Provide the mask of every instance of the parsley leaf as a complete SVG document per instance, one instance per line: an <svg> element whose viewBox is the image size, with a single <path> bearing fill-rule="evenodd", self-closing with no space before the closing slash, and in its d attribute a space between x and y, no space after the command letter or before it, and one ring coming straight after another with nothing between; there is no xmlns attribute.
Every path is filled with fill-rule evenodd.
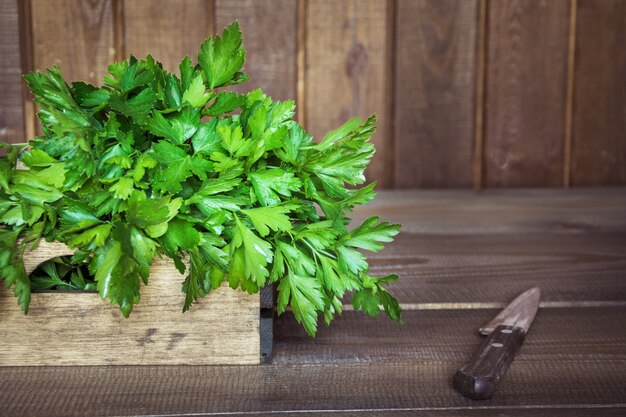
<svg viewBox="0 0 626 417"><path fill-rule="evenodd" d="M227 85L240 83L248 79L245 74L238 72L243 65L245 58L245 50L242 45L242 35L238 24L236 21L226 28L221 37L209 38L202 43L200 51L198 55L198 61L205 74L210 89Z"/></svg>
<svg viewBox="0 0 626 417"><path fill-rule="evenodd" d="M287 197L291 197L293 191L298 191L303 183L292 173L286 172L281 169L273 169L271 170L260 170L250 173L249 177L254 189L255 194L263 206L274 205L281 203L280 195Z"/></svg>
<svg viewBox="0 0 626 417"><path fill-rule="evenodd" d="M262 207L246 210L241 210L241 212L249 217L256 229L262 237L269 235L271 229L275 231L291 231L292 227L289 218L285 213L288 213L292 208L288 206L273 206L269 207Z"/></svg>

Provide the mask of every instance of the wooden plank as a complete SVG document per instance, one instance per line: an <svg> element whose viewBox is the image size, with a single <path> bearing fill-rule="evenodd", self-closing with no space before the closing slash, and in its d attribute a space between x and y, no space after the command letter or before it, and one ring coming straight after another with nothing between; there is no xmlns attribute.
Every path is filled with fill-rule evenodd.
<svg viewBox="0 0 626 417"><path fill-rule="evenodd" d="M15 143L25 142L24 133L24 125L22 99L21 65L20 54L20 38L18 8L18 3L14 0L0 0L0 57L0 90L2 98L0 102L0 142Z"/></svg>
<svg viewBox="0 0 626 417"><path fill-rule="evenodd" d="M626 282L623 278L626 271L626 233L583 233L575 232L558 234L461 234L457 235L400 234L396 241L380 253L369 256L371 271L375 276L398 274L401 278L390 286L390 290L406 308L426 309L439 308L469 308L486 303L490 305L503 305L528 288L539 286L542 292L542 300L550 305L584 305L590 302L604 304L619 303L626 304Z"/></svg>
<svg viewBox="0 0 626 417"><path fill-rule="evenodd" d="M297 17L297 2L292 0L267 0L263 1L247 0L217 0L215 9L216 17L216 29L220 31L233 21L238 20L244 35L244 45L247 51L244 69L250 75L251 81L233 89L242 92L246 92L256 88L262 88L268 95L277 100L294 100L296 96L296 59Z"/></svg>
<svg viewBox="0 0 626 417"><path fill-rule="evenodd" d="M18 2L18 11L20 23L19 27L20 35L20 47L21 69L24 74L33 71L33 55L32 22L32 5L30 1ZM34 138L36 134L36 108L31 91L27 86L25 80L22 79L22 94L23 108L24 130L24 140L25 142Z"/></svg>
<svg viewBox="0 0 626 417"><path fill-rule="evenodd" d="M559 0L538 2L518 0L490 2L489 10L489 30L487 72L485 159L486 186L562 186L564 126L566 87L569 8L569 0Z"/></svg>
<svg viewBox="0 0 626 417"><path fill-rule="evenodd" d="M475 62L477 15L477 1L439 0L397 1L395 103L395 157L394 185L399 188L424 187L466 187L472 184L474 105Z"/></svg>
<svg viewBox="0 0 626 417"><path fill-rule="evenodd" d="M540 286L546 302L579 305L588 301L604 303L623 302L626 298L626 282L622 279L626 270L626 194L622 188L610 189L542 190L491 190L482 192L433 190L383 192L368 206L356 208L354 222L376 215L386 220L402 224L401 234L383 252L368 255L372 273L376 275L398 274L400 278L390 289L407 308L465 308L477 303L505 303L520 292L533 286Z"/></svg>
<svg viewBox="0 0 626 417"><path fill-rule="evenodd" d="M213 18L213 1L209 0L124 0L124 26L125 54L143 58L149 53L168 70L178 73L179 64L186 55L190 56L193 62L197 62L197 55L200 46L204 39L214 34Z"/></svg>
<svg viewBox="0 0 626 417"><path fill-rule="evenodd" d="M169 258L155 260L150 272L150 284L141 288L141 301L127 320L122 317L118 308L100 299L95 293L83 292L72 293L51 291L33 294L28 315L22 313L13 295L3 287L0 292L0 366L67 365L242 364L259 364L260 358L259 316L259 294L251 295L224 286L183 314L184 295L180 290L183 278ZM25 253L25 265L28 271L33 270L42 260L73 252L63 245L42 242L33 257Z"/></svg>
<svg viewBox="0 0 626 417"><path fill-rule="evenodd" d="M575 74L571 185L593 185L626 184L626 142L623 137L626 127L626 54L622 53L626 38L626 2L618 0L592 1L579 0L577 14L576 57Z"/></svg>
<svg viewBox="0 0 626 417"><path fill-rule="evenodd" d="M456 409L449 407L440 409L425 407L409 407L402 409L388 409L384 410L378 409L369 410L365 409L350 411L341 410L340 414L335 410L318 410L307 412L298 411L294 412L280 413L280 417L304 417L324 415L339 415L343 417L362 417L366 416L399 417L413 417L417 415L421 417L540 417L579 417L583 415L587 417L622 417L626 411L626 407L616 406L603 406L595 407L577 406L570 408L551 405L525 408L512 406L495 407L481 406L476 409L462 408ZM253 414L257 417L274 417L276 413L270 412L268 413ZM235 417L246 416L250 414L229 413L226 415ZM217 414L205 414L201 413L193 416L196 417L209 416Z"/></svg>
<svg viewBox="0 0 626 417"><path fill-rule="evenodd" d="M420 417L504 417L579 417L583 415L587 417L622 417L626 411L624 406L603 406L592 408L583 406L570 408L563 408L548 405L536 407L479 407L475 409L462 408L456 409L451 408L437 409L416 406L402 409L389 409L383 410L379 409L367 410L341 411L339 415L343 417L358 417L371 416L394 417L415 416L417 412ZM317 410L308 412L299 411L295 412L280 413L280 417L303 417L323 415L335 415L339 413L335 410ZM256 417L275 417L275 412L255 414ZM228 416L237 417L246 416L250 414L228 413ZM201 413L193 416L196 417L209 416L217 414L205 414Z"/></svg>
<svg viewBox="0 0 626 417"><path fill-rule="evenodd" d="M569 11L567 66L566 103L564 127L563 162L563 186L566 188L570 187L571 181L571 157L572 137L574 93L574 76L576 49L577 0L570 0Z"/></svg>
<svg viewBox="0 0 626 417"><path fill-rule="evenodd" d="M473 177L473 185L475 190L479 190L483 188L484 176L483 162L484 148L485 95L485 91L487 40L487 4L487 0L479 0L478 5L478 15L477 42L476 71L474 124Z"/></svg>
<svg viewBox="0 0 626 417"><path fill-rule="evenodd" d="M45 69L58 62L65 79L69 81L81 80L100 86L108 65L114 60L116 53L114 46L112 0L96 0L90 1L68 0L32 0L33 56L34 69Z"/></svg>
<svg viewBox="0 0 626 417"><path fill-rule="evenodd" d="M401 232L418 236L423 234L446 235L464 235L509 234L513 240L520 234L534 234L538 236L548 233L557 233L570 236L588 232L626 233L626 187L608 188L580 188L573 190L527 189L523 190L501 189L488 190L477 193L470 190L440 190L382 191L375 200L364 206L357 207L352 217L359 222L368 217L377 216L403 225Z"/></svg>
<svg viewBox="0 0 626 417"><path fill-rule="evenodd" d="M478 333L478 328L492 319L501 309L404 311L402 324L392 322L386 317L372 318L361 312L346 311L328 327L321 322L315 339L310 338L291 314L279 316L275 324L275 338L274 363L279 365L316 364L389 364L401 361L436 361L463 364L472 357L485 338ZM512 374L530 363L543 362L547 368L549 362L565 364L586 361L600 363L608 359L626 365L626 320L614 320L626 314L626 306L617 307L581 308L540 308L524 343L510 370ZM621 380L626 384L626 376L620 376Z"/></svg>
<svg viewBox="0 0 626 417"><path fill-rule="evenodd" d="M49 367L0 369L0 411L3 415L20 416L92 415L96 416L169 415L305 411L333 414L343 411L384 412L423 411L440 412L473 410L481 415L500 415L520 409L559 410L581 407L582 411L625 407L626 383L623 370L626 365L626 329L624 320L614 320L626 313L625 308L615 309L541 310L525 344L493 399L479 403L466 399L452 389L451 378L457 368L468 359L482 341L475 331L495 310L479 310L472 313L441 311L427 315L422 312L406 315L404 326L389 323L386 319L375 320L363 318L360 313L346 313L330 330L322 329L316 340L305 336L292 317L285 316L277 356L301 358L269 366L88 367L68 368Z"/></svg>
<svg viewBox="0 0 626 417"><path fill-rule="evenodd" d="M368 180L376 180L383 187L390 187L392 173L389 153L392 139L389 131L391 120L388 98L391 93L391 75L388 70L388 61L392 58L388 42L391 28L387 27L389 8L387 2L378 0L317 0L307 2L306 17L306 95L305 100L306 126L315 138L320 139L329 131L338 127L352 117L366 118L373 113L378 114L378 128L373 139L377 152L365 173Z"/></svg>

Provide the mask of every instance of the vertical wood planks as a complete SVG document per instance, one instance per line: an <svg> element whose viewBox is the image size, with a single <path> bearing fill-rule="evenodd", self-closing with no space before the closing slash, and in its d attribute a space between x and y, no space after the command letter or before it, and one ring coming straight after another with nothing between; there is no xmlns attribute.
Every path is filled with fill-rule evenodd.
<svg viewBox="0 0 626 417"><path fill-rule="evenodd" d="M69 81L81 80L100 86L108 65L115 59L113 13L112 0L91 0L87 1L71 0L32 0L33 56L34 69L45 69L58 62L65 79Z"/></svg>
<svg viewBox="0 0 626 417"><path fill-rule="evenodd" d="M352 117L378 113L380 126L373 138L378 150L366 173L369 180L377 180L382 187L497 187L626 184L626 2L621 0L102 0L0 0L0 141L19 142L33 136L33 103L20 82L19 73L31 69L44 69L58 62L67 81L82 80L99 85L109 63L133 53L140 58L151 52L168 69L177 72L178 63L187 54L194 60L201 41L237 19L241 25L248 54L245 67L252 81L232 88L243 92L260 86L276 100L298 99L298 118L317 139Z"/></svg>
<svg viewBox="0 0 626 417"><path fill-rule="evenodd" d="M574 102L571 181L573 185L603 185L626 184L626 2L619 0L606 0L600 1L578 0L577 21L576 58L574 81Z"/></svg>
<svg viewBox="0 0 626 417"><path fill-rule="evenodd" d="M232 88L245 93L259 87L274 99L279 100L296 99L296 74L297 2L293 0L216 0L216 31L220 32L229 24L236 20L239 21L244 37L243 42L247 52L244 70L251 77L250 82Z"/></svg>
<svg viewBox="0 0 626 417"><path fill-rule="evenodd" d="M179 64L185 56L189 55L193 62L197 62L197 54L200 45L205 38L214 34L213 0L124 0L124 47L126 56L132 54L141 59L151 53L167 70L178 73Z"/></svg>
<svg viewBox="0 0 626 417"><path fill-rule="evenodd" d="M564 127L566 88L568 33L569 19L569 0L536 1L512 0L511 1L490 1L486 99L485 173L487 186L558 186L562 184Z"/></svg>
<svg viewBox="0 0 626 417"><path fill-rule="evenodd" d="M24 126L22 102L22 84L20 74L20 51L18 5L15 0L0 0L0 57L0 98L0 142L16 143L24 142Z"/></svg>
<svg viewBox="0 0 626 417"><path fill-rule="evenodd" d="M367 180L377 180L382 187L391 185L392 168L387 154L391 146L391 137L389 130L391 119L388 99L391 92L388 65L392 48L387 47L390 30L388 26L390 8L387 1L375 0L315 0L306 2L306 66L305 75L306 91L306 129L319 140L329 131L338 127L352 117L366 118L373 113L378 114L378 129L373 138L377 151L366 173Z"/></svg>
<svg viewBox="0 0 626 417"><path fill-rule="evenodd" d="M395 186L399 188L422 187L449 187L470 186L472 182L472 149L474 118L475 47L476 43L477 1L443 0L404 0L398 2L396 33L395 122Z"/></svg>

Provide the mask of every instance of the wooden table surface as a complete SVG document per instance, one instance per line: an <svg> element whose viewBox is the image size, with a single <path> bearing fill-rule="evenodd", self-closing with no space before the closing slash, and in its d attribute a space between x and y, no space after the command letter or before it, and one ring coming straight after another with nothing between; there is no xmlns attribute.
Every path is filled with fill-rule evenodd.
<svg viewBox="0 0 626 417"><path fill-rule="evenodd" d="M0 416L133 416L285 415L398 416L403 415L448 416L626 416L626 188L558 190L436 191L386 192L355 217L376 214L405 226L394 244L372 258L373 273L397 273L402 277L392 288L405 309L403 326L384 318L372 319L349 310L329 328L323 327L315 339L309 338L289 314L276 320L274 364L261 366L59 367L0 367ZM482 341L476 330L517 294L534 285L542 287L542 307L524 345L492 400L470 401L454 391L451 384L453 372L471 356Z"/></svg>

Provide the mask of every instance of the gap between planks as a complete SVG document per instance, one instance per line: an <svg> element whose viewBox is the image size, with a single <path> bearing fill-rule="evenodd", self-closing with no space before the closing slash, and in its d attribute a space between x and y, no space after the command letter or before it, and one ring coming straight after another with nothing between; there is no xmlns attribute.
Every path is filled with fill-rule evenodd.
<svg viewBox="0 0 626 417"><path fill-rule="evenodd" d="M486 302L448 302L446 303L400 303L400 307L405 311L430 310L460 310L483 309L489 309L504 308L510 303ZM609 307L622 307L626 306L626 301L545 301L540 303L539 308L586 308ZM352 304L344 304L342 307L343 311L354 311Z"/></svg>
<svg viewBox="0 0 626 417"><path fill-rule="evenodd" d="M445 302L443 303L399 303L400 306L403 311L454 310L468 310L491 309L503 309L510 303L504 302ZM545 301L539 303L539 308L587 308L610 307L626 307L626 301ZM342 304L342 311L355 311L352 304ZM291 307L287 307L286 311L292 312Z"/></svg>
<svg viewBox="0 0 626 417"><path fill-rule="evenodd" d="M230 412L212 412L161 414L151 414L145 415L142 417L193 417L255 415L310 414L324 414L331 413L335 414L346 413L400 412L437 411L469 411L476 410L493 411L500 410L504 411L527 410L594 409L605 409L626 408L626 403L621 404L583 404L569 405L553 404L531 405L474 406L428 407L379 408L330 409L304 409L284 410L256 411L240 412L236 411ZM113 417L129 417L124 415Z"/></svg>

